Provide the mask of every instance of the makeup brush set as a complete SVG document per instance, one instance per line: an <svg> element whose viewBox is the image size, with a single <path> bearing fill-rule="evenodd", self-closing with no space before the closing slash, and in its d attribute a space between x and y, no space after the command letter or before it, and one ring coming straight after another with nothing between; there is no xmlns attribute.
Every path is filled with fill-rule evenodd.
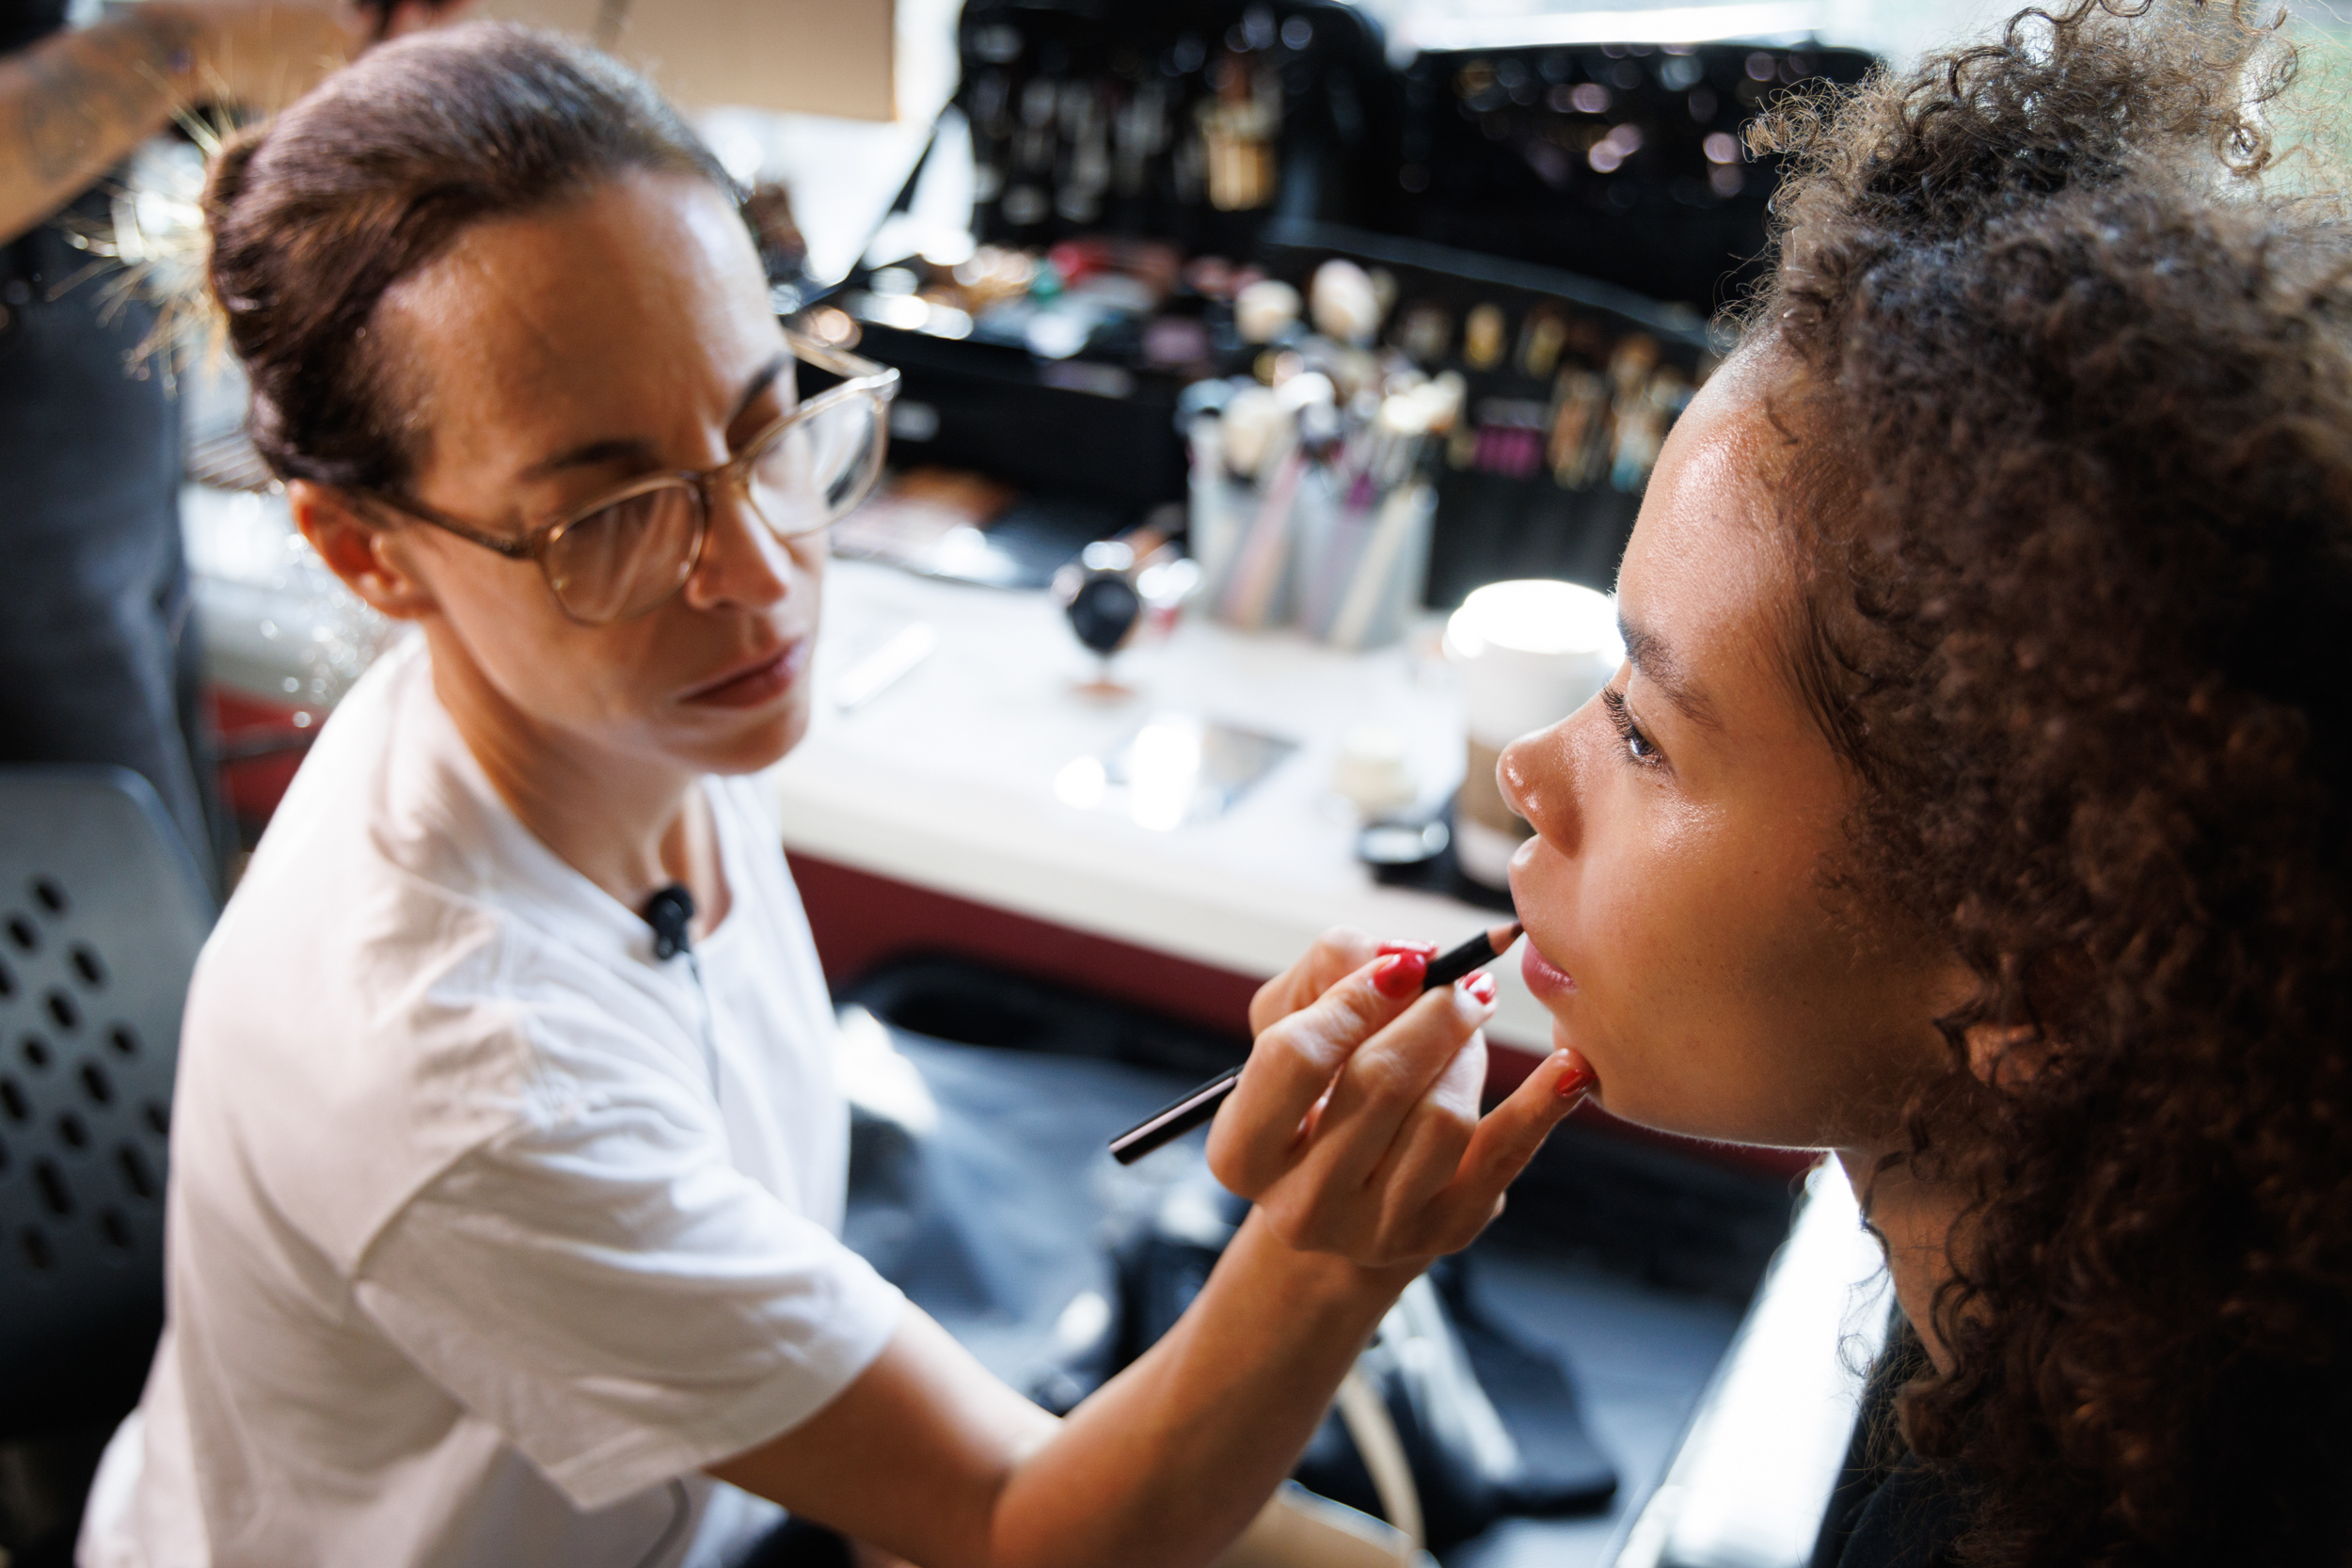
<svg viewBox="0 0 2352 1568"><path fill-rule="evenodd" d="M1293 626L1344 648L1379 645L1421 605L1449 605L1483 582L1531 576L1607 581L1665 431L1709 365L1704 317L1737 291L1762 242L1777 166L1746 153L1742 128L1773 96L1815 80L1856 81L1869 57L1816 44L1605 40L1597 17L1549 14L1457 28L1416 20L1407 48L1359 8L1312 0L1191 0L1128 8L971 0L961 16L961 83L930 156L970 158L972 255L900 258L840 296L880 356L905 372L893 445L912 459L974 468L1028 490L1069 491L1110 506L1112 532L1166 502L1188 501L1211 612L1242 626ZM1345 262L1346 287L1318 285L1327 262ZM1204 414L1222 421L1214 443L1197 431Z"/></svg>

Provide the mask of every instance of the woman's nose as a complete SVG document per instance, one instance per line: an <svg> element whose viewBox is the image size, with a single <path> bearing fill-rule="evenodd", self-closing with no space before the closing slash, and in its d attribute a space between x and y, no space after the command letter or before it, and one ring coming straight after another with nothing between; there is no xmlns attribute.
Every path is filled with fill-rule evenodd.
<svg viewBox="0 0 2352 1568"><path fill-rule="evenodd" d="M1563 852L1574 853L1581 832L1581 817L1576 798L1576 773L1572 736L1574 716L1546 729L1522 736L1504 749L1497 761L1497 782L1506 804L1533 827L1536 834Z"/></svg>
<svg viewBox="0 0 2352 1568"><path fill-rule="evenodd" d="M684 589L687 599L696 608L719 608L729 604L762 610L789 596L795 577L803 571L798 560L761 520L739 487L713 487L707 535L699 560Z"/></svg>

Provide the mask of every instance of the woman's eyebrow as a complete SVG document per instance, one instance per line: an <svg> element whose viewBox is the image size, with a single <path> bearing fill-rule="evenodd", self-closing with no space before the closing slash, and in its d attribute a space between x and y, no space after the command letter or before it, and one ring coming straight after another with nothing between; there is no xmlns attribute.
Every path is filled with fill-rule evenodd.
<svg viewBox="0 0 2352 1568"><path fill-rule="evenodd" d="M654 443L644 437L608 437L595 440L529 466L516 475L518 482L531 482L576 468L628 462L647 469L660 467ZM774 383L790 360L789 351L777 354L751 376L726 421L731 427Z"/></svg>
<svg viewBox="0 0 2352 1568"><path fill-rule="evenodd" d="M787 349L776 354L749 379L742 393L729 417L728 422L731 426L771 387L791 361L792 356Z"/></svg>
<svg viewBox="0 0 2352 1568"><path fill-rule="evenodd" d="M1692 721L1711 728L1720 728L1720 718L1705 694L1692 685L1669 644L1656 634L1620 616L1619 630L1629 661L1644 679L1662 691L1672 705Z"/></svg>
<svg viewBox="0 0 2352 1568"><path fill-rule="evenodd" d="M603 438L590 442L529 466L516 475L517 481L527 483L576 468L628 462L648 467L658 466L652 443L641 437Z"/></svg>

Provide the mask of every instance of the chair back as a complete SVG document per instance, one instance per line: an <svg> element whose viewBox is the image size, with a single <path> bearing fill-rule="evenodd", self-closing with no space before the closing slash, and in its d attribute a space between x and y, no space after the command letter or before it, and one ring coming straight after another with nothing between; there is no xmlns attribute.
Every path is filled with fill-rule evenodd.
<svg viewBox="0 0 2352 1568"><path fill-rule="evenodd" d="M194 862L150 784L132 771L101 766L0 767L0 1441L123 1410L135 1401L162 1319L164 1198L169 1111L183 1006L194 962L215 915Z"/></svg>

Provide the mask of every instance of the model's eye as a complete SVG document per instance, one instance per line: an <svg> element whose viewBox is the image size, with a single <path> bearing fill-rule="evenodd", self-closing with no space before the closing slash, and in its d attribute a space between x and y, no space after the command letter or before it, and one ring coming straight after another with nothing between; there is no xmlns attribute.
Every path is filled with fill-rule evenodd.
<svg viewBox="0 0 2352 1568"><path fill-rule="evenodd" d="M1602 703L1629 761L1645 766L1654 764L1661 759L1657 748L1629 712L1624 694L1614 689L1605 689L1601 694Z"/></svg>

